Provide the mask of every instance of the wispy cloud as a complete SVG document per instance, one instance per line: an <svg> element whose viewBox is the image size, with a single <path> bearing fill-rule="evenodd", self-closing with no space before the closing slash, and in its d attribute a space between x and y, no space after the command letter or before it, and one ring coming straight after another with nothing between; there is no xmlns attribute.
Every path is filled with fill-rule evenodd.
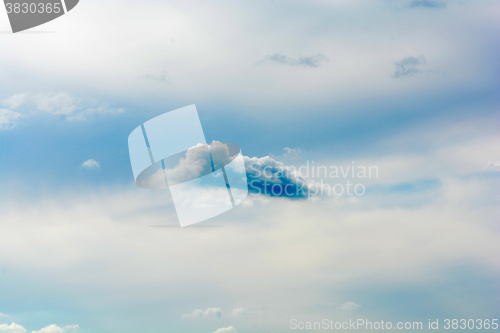
<svg viewBox="0 0 500 333"><path fill-rule="evenodd" d="M232 310L231 315L234 316L250 316L257 315L257 312L253 310L249 309L241 308L236 308Z"/></svg>
<svg viewBox="0 0 500 333"><path fill-rule="evenodd" d="M26 93L18 93L6 99L1 102L1 105L8 107L10 109L15 109L20 106L27 100L28 96Z"/></svg>
<svg viewBox="0 0 500 333"><path fill-rule="evenodd" d="M172 84L172 81L170 77L166 72L167 71L164 71L157 75L149 74L145 74L138 77L141 79L146 80L151 82L155 82L165 84Z"/></svg>
<svg viewBox="0 0 500 333"><path fill-rule="evenodd" d="M17 112L6 109L0 109L0 130L6 130L15 128L21 118L25 117L26 116L22 114Z"/></svg>
<svg viewBox="0 0 500 333"><path fill-rule="evenodd" d="M440 8L444 8L446 7L446 3L442 1L424 0L414 0L409 3L408 7L413 8L419 8L417 7L426 8L436 8L436 9Z"/></svg>
<svg viewBox="0 0 500 333"><path fill-rule="evenodd" d="M100 163L93 159L88 159L87 161L83 162L81 166L84 168L87 168L91 169L95 168L99 169L100 167Z"/></svg>
<svg viewBox="0 0 500 333"><path fill-rule="evenodd" d="M213 332L214 333L238 333L237 331L233 326L229 326L229 327L220 328Z"/></svg>
<svg viewBox="0 0 500 333"><path fill-rule="evenodd" d="M360 308L362 306L358 304L353 302L347 302L337 307L338 310L349 311L354 311Z"/></svg>
<svg viewBox="0 0 500 333"><path fill-rule="evenodd" d="M125 112L123 108L115 108L104 105L95 99L84 99L76 97L69 93L65 92L59 92L57 93L42 93L38 94L33 97L39 111L55 115L62 116L64 119L72 121L79 121L88 119L91 115L97 115L116 114Z"/></svg>
<svg viewBox="0 0 500 333"><path fill-rule="evenodd" d="M37 331L32 331L32 333L65 333L70 331L74 331L78 329L80 325L69 325L62 327L60 327L54 324L45 327Z"/></svg>
<svg viewBox="0 0 500 333"><path fill-rule="evenodd" d="M220 319L222 315L222 311L221 308L217 307L218 308L208 308L205 310L201 310L197 309L192 312L191 313L182 315L182 318L199 318L216 317Z"/></svg>
<svg viewBox="0 0 500 333"><path fill-rule="evenodd" d="M111 107L104 103L96 99L88 98L81 98L67 92L52 92L50 93L40 93L33 95L25 93L19 93L11 96L3 100L0 104L12 109L18 109L16 108L26 109L26 113L36 114L43 113L54 115L70 121L79 121L86 120L95 115L103 115L118 114L126 111L122 108ZM20 118L20 114L6 109L0 109L4 111L0 115L0 127L14 128L10 125L1 126L3 120L3 123L12 123L6 121L6 118L13 120L16 118Z"/></svg>
<svg viewBox="0 0 500 333"><path fill-rule="evenodd" d="M417 67L424 64L426 64L426 57L422 55L417 58L412 56L407 57L398 62L395 62L396 69L392 76L395 78L400 78L414 75L423 73L424 72Z"/></svg>
<svg viewBox="0 0 500 333"><path fill-rule="evenodd" d="M292 66L299 67L318 67L329 61L329 60L326 56L322 54L318 54L311 56L299 57L298 59L292 58L280 53L275 54L266 56L265 58L257 62L257 64L272 63Z"/></svg>

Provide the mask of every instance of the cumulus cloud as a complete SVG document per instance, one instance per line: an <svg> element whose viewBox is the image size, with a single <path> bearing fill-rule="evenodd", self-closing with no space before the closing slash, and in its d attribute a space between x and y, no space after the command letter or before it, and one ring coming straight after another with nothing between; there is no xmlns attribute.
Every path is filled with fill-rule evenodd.
<svg viewBox="0 0 500 333"><path fill-rule="evenodd" d="M62 327L60 327L54 324L45 327L37 331L32 331L32 333L64 333L74 331L78 329L79 329L79 325L69 325Z"/></svg>
<svg viewBox="0 0 500 333"><path fill-rule="evenodd" d="M263 59L256 63L258 64L267 63L272 63L292 66L299 67L318 67L325 63L329 61L329 60L326 56L322 54L318 54L311 56L299 57L298 59L292 58L280 53L275 54L267 56Z"/></svg>
<svg viewBox="0 0 500 333"><path fill-rule="evenodd" d="M20 325L15 323L11 323L10 325L4 324L0 325L0 332L3 333L25 333L26 331L26 329Z"/></svg>
<svg viewBox="0 0 500 333"><path fill-rule="evenodd" d="M216 333L237 333L237 331L233 326L229 326L229 327L220 328L213 332Z"/></svg>
<svg viewBox="0 0 500 333"><path fill-rule="evenodd" d="M398 62L395 62L396 69L392 76L395 78L400 78L408 76L412 76L416 74L420 74L424 72L417 67L424 64L426 64L426 57L422 55L417 58L412 56L407 57Z"/></svg>
<svg viewBox="0 0 500 333"><path fill-rule="evenodd" d="M337 307L338 310L349 311L354 311L360 308L362 306L358 304L353 302L347 302Z"/></svg>
<svg viewBox="0 0 500 333"><path fill-rule="evenodd" d="M87 161L83 162L81 166L85 168L89 168L90 169L95 168L99 169L100 167L100 163L93 159L88 159Z"/></svg>
<svg viewBox="0 0 500 333"><path fill-rule="evenodd" d="M18 93L2 101L1 105L5 106L10 109L15 109L22 105L27 99L28 95L25 93Z"/></svg>
<svg viewBox="0 0 500 333"><path fill-rule="evenodd" d="M25 117L23 114L13 111L6 109L0 109L0 130L6 130L16 128L17 124L21 118Z"/></svg>
<svg viewBox="0 0 500 333"><path fill-rule="evenodd" d="M147 74L141 75L139 78L147 81L160 83L165 84L171 84L172 82L171 78L169 76L166 72L167 71L164 71L157 75L149 74Z"/></svg>
<svg viewBox="0 0 500 333"><path fill-rule="evenodd" d="M301 176L299 172L293 168L286 166L282 163L268 156L260 158L256 157L251 158L244 155L244 158L249 186L249 192L282 197L304 198L308 195L310 188L314 183Z"/></svg>
<svg viewBox="0 0 500 333"><path fill-rule="evenodd" d="M49 325L37 331L32 331L32 333L65 333L69 331L73 331L79 328L79 325L69 325L62 327L60 327L54 324Z"/></svg>
<svg viewBox="0 0 500 333"><path fill-rule="evenodd" d="M191 313L182 315L182 318L199 318L216 317L220 319L222 315L222 311L221 308L217 307L218 308L208 308L205 310L201 310L197 309L192 312Z"/></svg>
<svg viewBox="0 0 500 333"><path fill-rule="evenodd" d="M232 310L231 315L234 316L248 316L257 315L257 312L249 309L241 308L236 308Z"/></svg>

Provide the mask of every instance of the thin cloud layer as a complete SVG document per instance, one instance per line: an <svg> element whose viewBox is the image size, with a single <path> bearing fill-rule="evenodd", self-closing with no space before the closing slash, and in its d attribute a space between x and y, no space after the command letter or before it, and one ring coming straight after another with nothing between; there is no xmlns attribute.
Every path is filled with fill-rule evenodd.
<svg viewBox="0 0 500 333"><path fill-rule="evenodd" d="M353 302L347 302L337 307L338 310L349 311L354 311L359 309L360 307L361 309L361 305L358 304Z"/></svg>
<svg viewBox="0 0 500 333"><path fill-rule="evenodd" d="M413 8L430 8L437 9L444 8L446 7L446 3L444 1L428 0L414 0L409 3L408 7Z"/></svg>
<svg viewBox="0 0 500 333"><path fill-rule="evenodd" d="M297 67L310 67L315 68L320 66L329 61L329 60L326 56L322 54L318 54L311 56L302 56L297 59L289 57L285 55L280 53L275 54L266 56L264 59L260 60L257 64L270 63L286 65Z"/></svg>
<svg viewBox="0 0 500 333"><path fill-rule="evenodd" d="M110 115L119 114L125 112L125 108L117 108L111 107L100 101L95 99L77 97L70 93L66 92L58 92L54 93L40 93L33 95L25 93L19 93L11 96L3 100L1 104L12 109L20 109L19 113L4 109L0 109L0 125L8 123L7 120L15 124L14 120L21 117L21 114L26 115L49 114L57 116L70 121L80 121L87 120L95 116ZM16 125L8 127L8 124L3 127L12 128Z"/></svg>
<svg viewBox="0 0 500 333"><path fill-rule="evenodd" d="M400 61L395 63L396 70L393 74L393 78L400 78L414 75L423 73L423 70L419 69L419 65L420 66L426 63L426 58L422 55L417 58L417 57L410 56L405 58Z"/></svg>
<svg viewBox="0 0 500 333"><path fill-rule="evenodd" d="M1 109L0 107L0 130L7 130L15 128L20 120L24 117L25 117L23 114L13 111L6 109Z"/></svg>
<svg viewBox="0 0 500 333"><path fill-rule="evenodd" d="M220 319L222 315L222 311L221 308L208 308L205 310L201 310L197 309L190 313L182 315L182 318L200 318L215 317Z"/></svg>

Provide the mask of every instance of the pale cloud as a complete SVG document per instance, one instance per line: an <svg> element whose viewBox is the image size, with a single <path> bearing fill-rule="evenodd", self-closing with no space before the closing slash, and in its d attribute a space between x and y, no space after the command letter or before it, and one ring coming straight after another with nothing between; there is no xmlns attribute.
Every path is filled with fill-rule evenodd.
<svg viewBox="0 0 500 333"><path fill-rule="evenodd" d="M164 84L171 84L172 82L171 78L170 77L167 73L166 71L163 71L157 75L151 74L146 74L139 76L140 79L147 80L147 81L159 83Z"/></svg>
<svg viewBox="0 0 500 333"><path fill-rule="evenodd" d="M408 76L412 76L416 74L420 74L424 72L420 68L420 66L426 63L426 58L422 55L417 58L412 56L407 57L398 62L395 62L396 70L393 74L393 78L400 78Z"/></svg>
<svg viewBox="0 0 500 333"><path fill-rule="evenodd" d="M257 312L253 310L249 309L241 308L236 308L232 310L231 315L234 316L248 316L257 315Z"/></svg>
<svg viewBox="0 0 500 333"><path fill-rule="evenodd" d="M349 311L354 311L360 308L362 306L358 304L353 302L347 302L337 307L338 310Z"/></svg>
<svg viewBox="0 0 500 333"><path fill-rule="evenodd" d="M29 96L25 93L18 93L2 101L2 105L7 107L10 109L15 109L22 105L27 99L28 97Z"/></svg>
<svg viewBox="0 0 500 333"><path fill-rule="evenodd" d="M103 105L98 100L92 99L84 99L76 97L69 93L65 92L60 92L56 93L52 93L38 94L33 97L39 111L45 112L50 114L62 116L64 119L72 121L83 121L94 115L101 115L118 114L126 111L122 108L114 108Z"/></svg>
<svg viewBox="0 0 500 333"><path fill-rule="evenodd" d="M220 328L213 332L214 333L237 333L237 331L233 326L229 326L229 327Z"/></svg>
<svg viewBox="0 0 500 333"><path fill-rule="evenodd" d="M446 7L446 3L444 1L426 0L414 0L409 3L408 7L413 8L444 8Z"/></svg>
<svg viewBox="0 0 500 333"><path fill-rule="evenodd" d="M329 60L326 56L322 54L318 54L311 56L302 56L297 59L289 57L283 54L278 53L270 55L259 61L257 64L272 63L292 66L297 67L318 67L329 61Z"/></svg>
<svg viewBox="0 0 500 333"><path fill-rule="evenodd" d="M0 313L0 317L9 317L9 316L3 313Z"/></svg>
<svg viewBox="0 0 500 333"><path fill-rule="evenodd" d="M6 109L0 109L0 130L6 130L15 128L21 118L25 117L26 116L22 114L17 112Z"/></svg>
<svg viewBox="0 0 500 333"><path fill-rule="evenodd" d="M111 107L97 99L85 98L80 98L68 92L56 92L54 93L39 93L35 95L31 95L24 93L16 94L2 101L2 105L9 107L9 109L13 109L22 107L28 110L30 114L45 113L58 116L70 121L81 121L86 120L94 116L103 115L110 115L124 113L126 109ZM10 117L11 118L15 117L19 118L21 114L5 109L0 109L4 115L0 114L0 127L2 125L2 118ZM4 118L3 121L6 122Z"/></svg>
<svg viewBox="0 0 500 333"><path fill-rule="evenodd" d="M197 309L192 312L191 313L182 315L182 318L199 318L216 317L220 319L222 315L222 311L221 308L208 308L205 310L201 310Z"/></svg>
<svg viewBox="0 0 500 333"><path fill-rule="evenodd" d="M52 93L44 94L40 93L34 96L33 98L37 105L38 110L45 112L50 114L57 115L69 116L74 113L80 100L76 98L70 94L66 92L59 92L57 93Z"/></svg>
<svg viewBox="0 0 500 333"><path fill-rule="evenodd" d="M0 332L3 333L25 333L26 331L26 329L22 326L18 324L14 323L9 324L11 325L4 324L0 325Z"/></svg>
<svg viewBox="0 0 500 333"><path fill-rule="evenodd" d="M54 324L52 324L50 325L45 327L37 331L32 331L32 333L65 333L69 331L73 331L78 329L79 327L79 325L69 325L62 327L60 327Z"/></svg>
<svg viewBox="0 0 500 333"><path fill-rule="evenodd" d="M87 161L83 162L81 166L85 168L89 168L90 169L95 168L99 169L100 167L100 163L93 159L88 159Z"/></svg>
<svg viewBox="0 0 500 333"><path fill-rule="evenodd" d="M500 169L500 162L494 162L488 161L485 166L488 169L495 170L499 171Z"/></svg>

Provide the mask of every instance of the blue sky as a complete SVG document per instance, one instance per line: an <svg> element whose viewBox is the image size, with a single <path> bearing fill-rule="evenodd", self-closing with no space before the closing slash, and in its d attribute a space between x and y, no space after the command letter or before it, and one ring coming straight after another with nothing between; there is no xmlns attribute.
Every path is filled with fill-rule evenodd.
<svg viewBox="0 0 500 333"><path fill-rule="evenodd" d="M500 85L498 1L266 1L250 2L83 0L69 14L24 33L11 34L6 12L0 13L0 333L21 333L45 329L40 333L101 332L289 332L291 318L304 321L357 319L405 321L452 318L492 318L498 314L500 295L499 227L498 222L500 159L499 107ZM204 223L221 227L181 229L150 226L179 224L169 191L149 191L135 186L128 154L127 137L134 128L159 114L195 103L208 141L233 142L263 166L280 162L291 168L311 163L328 166L376 165L380 176L363 180L367 192L362 197L317 195L309 200L253 195L233 210ZM338 179L323 180L332 186Z"/></svg>

